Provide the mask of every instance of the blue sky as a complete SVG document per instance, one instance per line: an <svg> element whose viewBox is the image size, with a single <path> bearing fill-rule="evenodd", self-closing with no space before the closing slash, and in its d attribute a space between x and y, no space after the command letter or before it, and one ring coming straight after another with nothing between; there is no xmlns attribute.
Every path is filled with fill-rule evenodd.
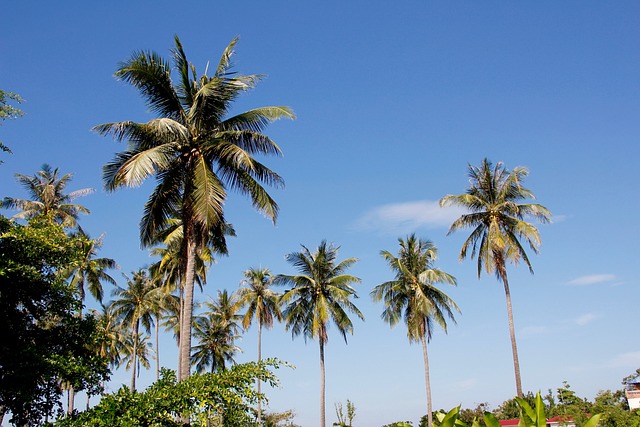
<svg viewBox="0 0 640 427"><path fill-rule="evenodd" d="M272 191L282 210L276 226L254 211L246 199L232 195L225 209L239 236L229 241L231 254L212 267L201 301L222 289L235 290L246 267L264 265L276 273L294 273L283 257L304 245L314 248L323 238L341 246L340 256L360 258L350 273L362 278L357 303L367 320L357 323L347 346L332 329L326 355L328 422L335 421L333 403L350 399L357 407L357 426L378 426L397 420L417 421L426 411L421 347L409 344L401 325L392 330L378 318L383 307L370 301L369 291L392 276L378 252L397 251L397 238L413 232L434 242L440 250L439 267L457 277L459 287L446 290L463 311L446 335L438 330L429 346L434 407L444 408L488 402L494 407L515 393L503 288L491 275L477 279L474 261L457 261L464 234L445 235L457 212L436 207L442 195L463 193L468 183L465 169L485 158L530 168L527 185L554 214L554 224L539 226L543 242L540 255L531 255L535 276L522 266L509 268L524 390L556 389L566 380L579 395L592 399L599 389L618 389L622 378L640 367L637 260L639 193L635 184L640 121L640 6L636 1L438 2L327 1L321 2L79 2L10 2L0 7L4 19L0 47L0 88L22 94L24 118L2 123L0 139L14 151L0 167L1 196L25 197L13 174L33 174L45 162L75 175L69 190L93 186L97 192L79 201L93 211L80 222L94 237L105 233L102 255L114 258L127 274L154 261L139 246L137 223L154 183L106 194L102 189L101 167L125 146L90 132L96 124L120 120L149 121L152 117L134 89L112 78L118 64L138 49L155 50L166 57L178 33L190 59L201 73L210 59L214 64L232 37L240 36L235 63L238 72L266 74L265 80L236 103L237 111L270 104L292 106L299 119L274 123L266 132L281 145L285 157L264 160L286 179L286 188ZM317 426L319 377L317 343L294 339L279 325L263 336L263 355L278 357L297 367L278 371L282 387L268 391L272 410L295 409L298 425ZM251 328L243 337L239 362L255 359L256 331ZM175 349L168 335L160 345L167 366L175 367ZM130 378L127 372L116 372L110 387L114 389ZM147 385L155 374L143 371L140 382Z"/></svg>

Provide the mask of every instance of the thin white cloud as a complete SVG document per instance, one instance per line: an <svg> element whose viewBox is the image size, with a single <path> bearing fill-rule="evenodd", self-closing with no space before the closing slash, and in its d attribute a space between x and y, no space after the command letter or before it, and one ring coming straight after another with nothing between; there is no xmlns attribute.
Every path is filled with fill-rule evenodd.
<svg viewBox="0 0 640 427"><path fill-rule="evenodd" d="M627 368L636 369L640 361L640 350L635 352L622 353L614 357L608 364L610 367L621 368Z"/></svg>
<svg viewBox="0 0 640 427"><path fill-rule="evenodd" d="M455 387L453 387L457 390L459 390L463 391L475 389L478 382L479 381L475 378L471 378L463 380L456 382L454 382Z"/></svg>
<svg viewBox="0 0 640 427"><path fill-rule="evenodd" d="M566 283L569 285L580 286L591 285L601 283L613 282L616 278L616 276L612 274L595 274L591 275L581 276Z"/></svg>
<svg viewBox="0 0 640 427"><path fill-rule="evenodd" d="M437 201L424 200L418 201L384 205L374 208L370 211L362 216L356 223L356 227L361 230L374 230L394 233L411 231L420 228L430 228L449 227L453 221L466 212L461 209L455 207L441 208Z"/></svg>
<svg viewBox="0 0 640 427"><path fill-rule="evenodd" d="M555 224L563 222L569 219L569 217L568 215L560 214L555 214L550 218L552 219L552 223Z"/></svg>
<svg viewBox="0 0 640 427"><path fill-rule="evenodd" d="M597 315L593 313L587 313L583 315L578 317L579 318L574 319L574 323L580 326L584 326L590 323L600 317L600 316Z"/></svg>

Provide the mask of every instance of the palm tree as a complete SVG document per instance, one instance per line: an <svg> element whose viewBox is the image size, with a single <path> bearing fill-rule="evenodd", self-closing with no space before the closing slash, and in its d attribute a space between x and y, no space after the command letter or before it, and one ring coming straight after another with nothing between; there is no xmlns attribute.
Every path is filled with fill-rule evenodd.
<svg viewBox="0 0 640 427"><path fill-rule="evenodd" d="M94 190L90 188L80 189L64 195L65 188L72 178L71 172L58 178L58 168L53 169L48 164L44 164L41 169L32 176L16 174L16 180L30 194L30 200L7 197L0 203L1 208L18 209L22 210L11 218L14 219L30 219L39 215L49 215L55 222L70 228L77 228L77 218L80 213L88 214L89 210L84 206L71 203L74 199L91 194Z"/></svg>
<svg viewBox="0 0 640 427"><path fill-rule="evenodd" d="M116 287L113 294L116 298L111 305L115 315L119 317L124 324L131 328L131 337L128 342L131 347L126 353L131 360L127 362L127 368L132 367L132 372L131 389L135 391L136 368L138 364L135 360L140 351L145 351L146 358L146 349L138 349L137 346L141 341L139 329L141 323L145 330L149 333L154 321L153 316L153 304L161 290L160 288L156 287L144 269L133 272L133 279L127 281L127 288Z"/></svg>
<svg viewBox="0 0 640 427"><path fill-rule="evenodd" d="M196 372L201 372L210 364L212 372L226 369L226 362L234 363L233 355L241 350L234 343L239 337L241 315L237 313L239 308L236 298L225 291L219 291L217 299L204 303L208 310L201 316L197 317L194 325L195 329L194 334L198 340L199 344L193 348L191 364L196 367Z"/></svg>
<svg viewBox="0 0 640 427"><path fill-rule="evenodd" d="M81 250L82 257L78 262L71 265L60 273L70 281L70 285L78 289L81 301L84 301L85 295L85 283L90 293L98 302L102 303L103 293L102 282L106 282L116 286L117 284L114 278L109 275L105 270L119 268L116 262L110 258L96 258L97 252L102 246L102 236L96 240L91 239L89 235L84 232L80 227L74 234Z"/></svg>
<svg viewBox="0 0 640 427"><path fill-rule="evenodd" d="M93 314L96 319L98 333L100 337L99 346L96 350L99 356L107 360L110 367L117 366L120 362L124 340L124 333L123 324L114 312L112 304L102 305L100 311L93 311Z"/></svg>
<svg viewBox="0 0 640 427"><path fill-rule="evenodd" d="M217 292L217 299L208 301L203 304L208 310L204 312L204 315L214 319L217 323L230 330L231 334L238 334L241 329L240 323L243 318L238 312L240 308L236 294L228 294L227 290Z"/></svg>
<svg viewBox="0 0 640 427"><path fill-rule="evenodd" d="M233 343L240 336L233 333L231 329L220 323L215 318L207 316L200 316L195 318L194 327L194 336L198 343L192 350L191 362L195 367L198 373L204 372L207 366L210 366L210 372L225 370L227 363L235 363L233 356L241 350Z"/></svg>
<svg viewBox="0 0 640 427"><path fill-rule="evenodd" d="M427 402L427 416L428 426L432 426L432 406L427 345L431 338L434 326L438 325L446 331L447 327L446 317L455 322L454 312L460 310L453 300L433 285L440 283L456 285L456 279L449 274L432 266L437 257L437 248L432 242L419 239L413 233L405 239L399 238L400 250L397 257L388 251L381 251L381 254L395 274L395 279L378 285L372 290L371 295L376 302L383 300L385 307L381 317L393 327L402 317L407 327L407 334L410 343L419 341L422 345L425 368L425 379Z"/></svg>
<svg viewBox="0 0 640 427"><path fill-rule="evenodd" d="M118 366L119 367L124 365L126 370L132 369L133 378L139 377L140 368L143 367L146 369L150 369L149 352L151 345L148 341L149 335L144 333L136 335L125 335L122 350L122 358ZM131 390L135 390L135 380L132 380Z"/></svg>
<svg viewBox="0 0 640 427"><path fill-rule="evenodd" d="M196 255L201 238L224 222L223 207L229 188L237 190L251 198L254 207L275 222L279 207L261 184L283 186L283 178L253 158L255 154L277 155L282 152L271 139L261 133L270 122L282 118L295 118L293 113L288 107L264 107L251 110L231 117L227 117L233 103L240 94L256 86L261 76L235 74L231 69L231 59L237 39L233 40L225 49L213 76L205 74L198 77L194 66L188 62L180 41L176 35L173 52L173 65L178 72L178 81L175 85L171 78L172 64L154 52L138 52L121 65L115 76L138 88L150 107L160 117L145 124L128 121L99 125L94 129L102 135L110 134L119 140L128 140L129 146L104 167L105 188L110 191L122 186L136 186L152 175L156 175L158 184L146 205L141 224L141 241L144 246L150 244L158 230L163 228L168 218L178 212L184 228L185 279L184 284L184 314L182 318L180 380L189 376L189 355L191 347L191 326Z"/></svg>
<svg viewBox="0 0 640 427"><path fill-rule="evenodd" d="M364 321L364 316L351 301L351 297L357 298L356 290L350 285L361 282L358 277L345 274L345 271L357 262L357 258L349 258L341 262L337 262L338 248L323 241L313 253L303 245L301 252L295 252L287 255L285 259L299 271L299 275L277 275L273 283L293 287L284 293L282 301L286 306L283 312L287 329L291 331L293 337L302 334L305 340L318 338L320 350L320 415L321 427L325 427L325 376L324 349L328 339L328 324L331 320L347 343L346 333L353 333L353 325L347 313L351 312Z"/></svg>
<svg viewBox="0 0 640 427"><path fill-rule="evenodd" d="M479 279L483 266L487 273L495 273L498 280L503 282L506 298L508 319L514 364L517 395L523 397L510 292L506 267L507 260L515 265L522 260L533 274L533 269L520 239L524 240L534 252L538 252L541 241L537 228L525 219L531 217L543 223L550 222L551 212L540 204L524 204L519 202L528 199L535 199L534 194L522 185L529 172L526 168L519 166L508 172L501 161L494 166L485 158L479 167L468 165L470 184L465 194L455 195L447 195L440 200L440 206L461 206L470 212L455 220L450 227L448 235L460 229L471 228L472 232L461 247L460 260L465 259L471 247L471 259L477 255L477 270Z"/></svg>
<svg viewBox="0 0 640 427"><path fill-rule="evenodd" d="M281 322L283 318L279 305L279 300L281 295L269 288L273 282L273 277L269 269L265 268L250 268L244 272L245 279L240 283L247 286L238 289L237 293L238 301L238 305L242 307L247 307L247 310L242 320L242 325L245 330L249 328L254 318L256 319L258 330L258 362L261 362L261 335L263 326L269 329L273 326L274 318ZM261 403L258 399L257 423L261 425ZM261 391L261 383L259 377L257 380L257 391L259 395Z"/></svg>

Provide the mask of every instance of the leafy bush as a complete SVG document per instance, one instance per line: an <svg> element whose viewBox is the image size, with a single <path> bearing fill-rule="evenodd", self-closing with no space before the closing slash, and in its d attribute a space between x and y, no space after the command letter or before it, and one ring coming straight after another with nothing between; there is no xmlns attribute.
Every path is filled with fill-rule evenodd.
<svg viewBox="0 0 640 427"><path fill-rule="evenodd" d="M514 399L520 410L520 418L519 427L547 427L547 420L544 403L539 392L535 397L535 404L531 405L525 399L517 397ZM436 420L434 424L438 427L481 427L480 420L475 419L470 426L459 419L460 415L460 407L456 407L446 414L442 412L436 414ZM483 417L485 427L500 427L500 423L497 417L489 412L484 412ZM602 415L598 414L591 417L582 427L596 427L601 416Z"/></svg>
<svg viewBox="0 0 640 427"><path fill-rule="evenodd" d="M136 426L163 427L175 427L184 425L187 419L192 427L215 427L248 426L255 425L252 405L266 400L263 394L258 394L254 388L254 382L258 378L274 387L277 383L277 378L267 367L277 368L283 364L273 358L261 362L235 365L229 370L205 374L195 374L180 382L176 381L175 372L163 368L161 379L141 393L124 386L114 394L104 396L98 405L84 412L57 421L53 426L58 427L132 427Z"/></svg>

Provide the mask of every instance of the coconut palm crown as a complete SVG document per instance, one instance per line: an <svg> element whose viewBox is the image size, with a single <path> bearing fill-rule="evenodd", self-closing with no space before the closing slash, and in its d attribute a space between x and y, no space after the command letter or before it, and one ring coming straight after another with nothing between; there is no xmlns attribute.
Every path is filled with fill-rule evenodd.
<svg viewBox="0 0 640 427"><path fill-rule="evenodd" d="M503 283L505 291L515 373L517 395L522 396L521 378L513 318L510 292L506 267L507 261L517 265L522 260L533 274L533 268L520 240L525 241L534 253L538 253L541 239L537 228L525 219L532 218L542 223L550 223L551 213L547 208L539 204L520 202L530 199L535 199L534 194L522 184L529 171L520 165L509 172L500 161L494 166L486 157L479 167L468 165L470 184L465 194L455 195L447 195L440 200L440 206L458 206L470 211L454 221L450 227L448 234L458 230L468 228L472 229L470 236L464 242L460 252L460 260L466 258L471 248L471 259L477 255L477 271L479 279L483 268L488 273L494 273L499 281Z"/></svg>
<svg viewBox="0 0 640 427"><path fill-rule="evenodd" d="M65 189L72 178L71 172L59 177L58 168L52 169L49 164L43 164L41 169L32 176L19 174L15 174L17 182L29 193L31 200L6 197L0 202L0 207L22 210L11 218L14 219L30 219L39 215L49 215L56 222L66 227L77 228L77 220L80 213L88 214L89 210L84 206L72 203L76 198L88 195L95 191L89 187L65 194Z"/></svg>
<svg viewBox="0 0 640 427"><path fill-rule="evenodd" d="M287 107L278 106L257 108L229 117L231 106L239 95L255 87L262 75L241 75L233 72L231 60L237 40L233 40L225 49L213 75L198 75L194 65L189 62L177 35L170 62L154 52L136 51L129 60L122 63L115 76L138 89L152 112L158 117L146 123L127 121L100 125L94 128L100 135L112 135L115 139L128 141L127 149L119 153L103 169L104 185L109 192L123 186L138 186L148 177L156 175L157 185L146 204L140 224L140 235L143 246L154 242L156 232L164 228L168 219L178 212L184 228L185 279L184 314L182 319L180 379L188 377L196 250L201 244L200 240L223 222L223 207L229 188L249 196L256 209L275 222L279 207L262 185L284 186L280 176L255 159L254 155L281 155L280 148L268 137L261 133L270 122L282 118L294 118L293 112ZM176 82L171 79L173 69L177 74Z"/></svg>

